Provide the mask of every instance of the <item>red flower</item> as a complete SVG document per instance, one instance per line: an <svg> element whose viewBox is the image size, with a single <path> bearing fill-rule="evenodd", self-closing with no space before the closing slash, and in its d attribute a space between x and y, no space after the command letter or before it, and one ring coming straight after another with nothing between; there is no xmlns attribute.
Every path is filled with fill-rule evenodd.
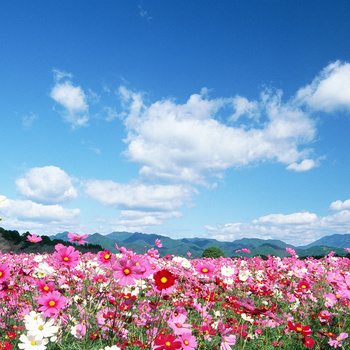
<svg viewBox="0 0 350 350"><path fill-rule="evenodd" d="M3 342L0 342L0 349L3 350L8 350L12 349L12 345L7 341Z"/></svg>
<svg viewBox="0 0 350 350"><path fill-rule="evenodd" d="M158 346L153 349L156 350L171 350L180 349L182 345L181 346L181 341L177 340L175 336L171 334L160 334L155 340L155 345Z"/></svg>
<svg viewBox="0 0 350 350"><path fill-rule="evenodd" d="M157 289L160 291L164 289L166 289L174 285L175 283L175 277L171 272L166 269L163 269L154 274L154 278Z"/></svg>
<svg viewBox="0 0 350 350"><path fill-rule="evenodd" d="M315 343L315 342L312 338L306 337L302 339L303 344L308 347L313 348L313 346Z"/></svg>
<svg viewBox="0 0 350 350"><path fill-rule="evenodd" d="M290 320L288 323L288 326L290 329L300 333L305 337L311 334L312 332L310 326L306 325L307 326L303 326L299 323L297 323L294 325Z"/></svg>

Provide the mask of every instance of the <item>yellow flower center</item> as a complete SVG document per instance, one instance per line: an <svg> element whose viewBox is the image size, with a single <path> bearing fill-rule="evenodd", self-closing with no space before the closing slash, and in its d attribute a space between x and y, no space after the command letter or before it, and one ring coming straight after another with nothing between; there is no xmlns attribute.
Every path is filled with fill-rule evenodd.
<svg viewBox="0 0 350 350"><path fill-rule="evenodd" d="M130 270L128 269L124 269L124 274L126 275L130 274Z"/></svg>
<svg viewBox="0 0 350 350"><path fill-rule="evenodd" d="M165 345L169 347L171 344L168 340L165 344Z"/></svg>
<svg viewBox="0 0 350 350"><path fill-rule="evenodd" d="M55 302L55 301L51 300L49 303L49 306L53 307L53 305L54 307L56 303Z"/></svg>
<svg viewBox="0 0 350 350"><path fill-rule="evenodd" d="M160 281L162 281L160 282L165 284L167 282L167 278L166 277L162 277Z"/></svg>
<svg viewBox="0 0 350 350"><path fill-rule="evenodd" d="M299 327L295 328L297 329L297 331L301 332L302 330L303 329Z"/></svg>
<svg viewBox="0 0 350 350"><path fill-rule="evenodd" d="M41 330L43 330L44 326L43 328L43 325L39 325L38 329Z"/></svg>
<svg viewBox="0 0 350 350"><path fill-rule="evenodd" d="M0 277L4 274L2 273L4 272L0 271Z"/></svg>
<svg viewBox="0 0 350 350"><path fill-rule="evenodd" d="M63 260L65 261L69 261L69 258L68 257L64 257Z"/></svg>
<svg viewBox="0 0 350 350"><path fill-rule="evenodd" d="M42 288L46 291L50 290L49 289L49 287L47 285Z"/></svg>
<svg viewBox="0 0 350 350"><path fill-rule="evenodd" d="M104 257L105 260L108 260L110 257L109 253L108 255L107 253Z"/></svg>
<svg viewBox="0 0 350 350"><path fill-rule="evenodd" d="M188 340L184 340L184 344L187 345L189 344L189 341Z"/></svg>
<svg viewBox="0 0 350 350"><path fill-rule="evenodd" d="M202 271L203 273L207 273L208 271L208 269L207 268L203 268Z"/></svg>
<svg viewBox="0 0 350 350"><path fill-rule="evenodd" d="M35 346L36 345L36 341L34 340L32 340L30 344L33 346Z"/></svg>

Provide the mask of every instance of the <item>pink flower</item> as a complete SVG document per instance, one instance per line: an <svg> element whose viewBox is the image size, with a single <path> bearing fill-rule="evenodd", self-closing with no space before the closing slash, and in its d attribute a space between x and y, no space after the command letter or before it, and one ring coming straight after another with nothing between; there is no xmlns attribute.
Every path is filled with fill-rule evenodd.
<svg viewBox="0 0 350 350"><path fill-rule="evenodd" d="M0 264L0 282L2 282L6 280L10 275L10 272L7 266L3 264Z"/></svg>
<svg viewBox="0 0 350 350"><path fill-rule="evenodd" d="M199 273L197 274L204 275L211 275L214 270L214 266L208 263L199 263L195 268L195 270Z"/></svg>
<svg viewBox="0 0 350 350"><path fill-rule="evenodd" d="M234 335L227 335L229 336L224 336L222 337L220 346L220 350L232 350L231 345L235 345L236 341L236 336Z"/></svg>
<svg viewBox="0 0 350 350"><path fill-rule="evenodd" d="M43 311L44 316L50 317L58 315L58 314L65 306L68 300L57 291L53 291L46 294L40 297L39 296L38 303L39 305L43 305L37 310L39 311Z"/></svg>
<svg viewBox="0 0 350 350"><path fill-rule="evenodd" d="M59 262L67 267L73 268L78 265L79 261L79 251L75 250L76 249L72 246L67 246L69 247L64 246L54 253L54 256Z"/></svg>
<svg viewBox="0 0 350 350"><path fill-rule="evenodd" d="M191 325L185 323L187 317L183 314L179 314L178 316L174 316L168 320L168 324L170 328L172 328L175 335L179 335L190 332L189 331L189 328L191 328Z"/></svg>
<svg viewBox="0 0 350 350"><path fill-rule="evenodd" d="M115 261L115 257L108 249L104 249L104 251L101 251L97 253L97 258L99 262L102 266L106 265L110 265L114 263Z"/></svg>
<svg viewBox="0 0 350 350"><path fill-rule="evenodd" d="M118 282L121 286L129 285L133 285L135 284L135 280L137 280L141 278L142 270L140 266L136 265L137 261L134 257L123 257L123 258L113 265L112 267L114 271L113 276Z"/></svg>
<svg viewBox="0 0 350 350"><path fill-rule="evenodd" d="M296 256L296 253L294 249L287 247L286 246L286 251L290 254L294 256L295 254Z"/></svg>
<svg viewBox="0 0 350 350"><path fill-rule="evenodd" d="M51 281L47 283L46 282L45 280L38 280L37 279L36 284L40 292L45 294L50 292L56 289L55 288L54 282Z"/></svg>
<svg viewBox="0 0 350 350"><path fill-rule="evenodd" d="M191 252L187 252L188 257L191 257Z"/></svg>
<svg viewBox="0 0 350 350"><path fill-rule="evenodd" d="M180 336L180 340L182 344L182 349L185 350L192 350L196 349L197 345L196 337L194 336L189 332L188 332L186 333L185 333Z"/></svg>
<svg viewBox="0 0 350 350"><path fill-rule="evenodd" d="M161 242L158 238L157 240L156 238L155 243L158 248L161 248L162 246Z"/></svg>
<svg viewBox="0 0 350 350"><path fill-rule="evenodd" d="M334 294L330 293L323 293L323 297L325 301L325 306L328 307L333 307L337 302L337 298Z"/></svg>
<svg viewBox="0 0 350 350"><path fill-rule="evenodd" d="M328 343L331 346L336 347L334 348L338 347L342 347L342 342L340 342L348 337L348 334L346 333L340 333L340 335L334 339L331 338Z"/></svg>
<svg viewBox="0 0 350 350"><path fill-rule="evenodd" d="M55 250L58 251L65 246L61 243L59 243L55 245Z"/></svg>
<svg viewBox="0 0 350 350"><path fill-rule="evenodd" d="M70 242L77 242L79 244L84 244L89 242L83 240L83 239L88 237L88 234L87 234L80 236L75 233L68 233L68 237Z"/></svg>
<svg viewBox="0 0 350 350"><path fill-rule="evenodd" d="M27 241L29 241L35 243L42 241L42 238L41 237L34 234L32 236L28 235L27 236Z"/></svg>

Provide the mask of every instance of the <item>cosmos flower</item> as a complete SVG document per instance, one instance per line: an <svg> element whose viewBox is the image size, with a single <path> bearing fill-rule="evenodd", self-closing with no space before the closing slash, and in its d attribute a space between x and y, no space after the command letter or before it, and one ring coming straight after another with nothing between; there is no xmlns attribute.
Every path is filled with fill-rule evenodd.
<svg viewBox="0 0 350 350"><path fill-rule="evenodd" d="M31 236L32 235L27 235L27 241L29 241L35 243L42 241L42 238L41 237L34 234Z"/></svg>
<svg viewBox="0 0 350 350"><path fill-rule="evenodd" d="M9 269L6 265L2 264L0 264L0 282L2 282L6 280L10 275L10 273Z"/></svg>
<svg viewBox="0 0 350 350"><path fill-rule="evenodd" d="M57 291L53 291L39 297L38 302L39 305L43 305L37 310L39 311L43 311L44 316L48 316L49 317L57 315L65 306L68 300Z"/></svg>
<svg viewBox="0 0 350 350"><path fill-rule="evenodd" d="M160 291L169 288L175 284L175 276L171 272L166 269L164 269L159 271L154 274L154 278L156 286L156 288Z"/></svg>
<svg viewBox="0 0 350 350"><path fill-rule="evenodd" d="M114 273L113 271L113 276L118 282L121 286L132 285L136 284L135 280L137 280L141 278L142 270L140 265L136 265L137 261L134 257L124 257L121 259L112 266Z"/></svg>
<svg viewBox="0 0 350 350"><path fill-rule="evenodd" d="M68 233L68 237L70 242L75 242L79 244L84 244L89 242L82 240L88 237L88 234L87 234L80 236L75 233Z"/></svg>
<svg viewBox="0 0 350 350"><path fill-rule="evenodd" d="M67 246L69 247L64 246L54 253L54 257L58 260L58 262L66 266L67 267L73 268L78 265L79 261L79 251L75 250L76 249L72 246Z"/></svg>

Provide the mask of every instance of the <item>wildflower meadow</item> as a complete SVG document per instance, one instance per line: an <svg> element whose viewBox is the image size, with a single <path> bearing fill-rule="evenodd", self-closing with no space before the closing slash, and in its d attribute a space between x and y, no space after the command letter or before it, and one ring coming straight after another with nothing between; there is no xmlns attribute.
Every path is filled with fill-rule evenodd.
<svg viewBox="0 0 350 350"><path fill-rule="evenodd" d="M330 349L334 348L349 349L350 277L350 259L334 257L332 253L321 259L309 258L301 261L292 249L286 248L291 257L283 258L269 256L266 261L259 257L249 258L212 258L192 259L189 252L187 257L173 256L160 257L161 242L157 239L155 246L141 255L122 247L117 247L120 253L114 255L107 249L96 254L79 252L73 246L57 245L53 254L0 254L0 349L33 349L63 350L86 349L98 350L139 349L166 350L218 349L222 350L239 349ZM70 240L82 244L87 235L69 234ZM27 236L31 242L40 242L40 236Z"/></svg>

